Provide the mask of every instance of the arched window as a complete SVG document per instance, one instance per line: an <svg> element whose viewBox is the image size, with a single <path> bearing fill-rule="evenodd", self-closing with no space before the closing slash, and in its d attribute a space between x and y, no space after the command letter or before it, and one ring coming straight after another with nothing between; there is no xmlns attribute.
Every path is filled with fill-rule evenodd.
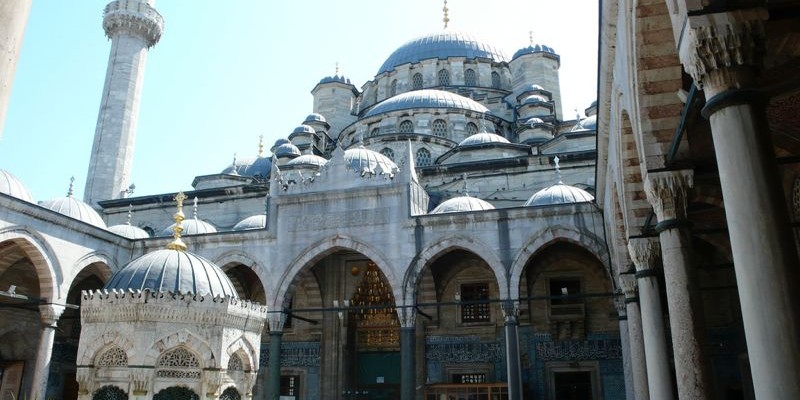
<svg viewBox="0 0 800 400"><path fill-rule="evenodd" d="M450 77L449 73L446 69L442 69L438 71L438 84L441 86L446 86L450 85Z"/></svg>
<svg viewBox="0 0 800 400"><path fill-rule="evenodd" d="M201 375L200 363L195 355L185 348L180 347L167 351L161 355L157 363L156 377L186 379L199 379Z"/></svg>
<svg viewBox="0 0 800 400"><path fill-rule="evenodd" d="M472 69L467 69L464 74L465 84L467 86L475 86L477 85L476 74L474 70Z"/></svg>
<svg viewBox="0 0 800 400"><path fill-rule="evenodd" d="M373 128L370 132L370 137L376 136L380 134L380 128L376 127L377 128Z"/></svg>
<svg viewBox="0 0 800 400"><path fill-rule="evenodd" d="M421 73L415 73L412 77L412 89L415 90L419 90L423 88L423 78Z"/></svg>
<svg viewBox="0 0 800 400"><path fill-rule="evenodd" d="M425 148L417 149L416 156L416 166L423 167L431 165L432 161L431 157L431 153Z"/></svg>
<svg viewBox="0 0 800 400"><path fill-rule="evenodd" d="M230 371L242 371L244 370L244 366L243 362L241 358L238 354L235 353L230 356L228 363L227 370Z"/></svg>
<svg viewBox="0 0 800 400"><path fill-rule="evenodd" d="M92 396L92 400L128 400L128 394L122 389L118 387L109 385L108 386L104 386L97 390Z"/></svg>
<svg viewBox="0 0 800 400"><path fill-rule="evenodd" d="M414 131L413 122L409 120L405 120L400 123L399 128L399 133L411 133Z"/></svg>
<svg viewBox="0 0 800 400"><path fill-rule="evenodd" d="M501 81L500 76L497 72L493 72L491 73L492 81L492 87L496 89L499 89L501 86Z"/></svg>
<svg viewBox="0 0 800 400"><path fill-rule="evenodd" d="M446 120L438 119L434 121L432 125L432 129L433 135L441 137L446 137L447 135L447 124Z"/></svg>
<svg viewBox="0 0 800 400"><path fill-rule="evenodd" d="M391 160L394 161L394 154L393 150L387 147L388 148L384 148L379 152Z"/></svg>
<svg viewBox="0 0 800 400"><path fill-rule="evenodd" d="M390 88L390 96L395 96L397 93L397 80L395 79L393 80L392 80Z"/></svg>
<svg viewBox="0 0 800 400"><path fill-rule="evenodd" d="M153 400L199 400L199 396L190 389L186 387L173 386L162 390L157 393L153 398Z"/></svg>
<svg viewBox="0 0 800 400"><path fill-rule="evenodd" d="M237 390L233 387L227 387L229 388L225 389L219 398L219 400L241 400L241 396Z"/></svg>
<svg viewBox="0 0 800 400"><path fill-rule="evenodd" d="M95 366L102 367L123 367L128 365L128 358L126 352L117 346L113 346L104 352L98 359Z"/></svg>
<svg viewBox="0 0 800 400"><path fill-rule="evenodd" d="M468 122L466 126L466 131L467 135L473 135L478 133L478 130L477 125L471 122Z"/></svg>

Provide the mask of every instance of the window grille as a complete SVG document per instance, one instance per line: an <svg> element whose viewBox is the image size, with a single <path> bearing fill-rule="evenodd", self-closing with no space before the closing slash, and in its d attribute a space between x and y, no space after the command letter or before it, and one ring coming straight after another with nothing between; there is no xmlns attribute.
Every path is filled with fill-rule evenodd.
<svg viewBox="0 0 800 400"><path fill-rule="evenodd" d="M241 358L238 354L233 354L229 359L227 367L228 371L243 371L244 369L243 362Z"/></svg>
<svg viewBox="0 0 800 400"><path fill-rule="evenodd" d="M413 90L419 90L423 88L423 78L421 73L415 73L412 77L412 86Z"/></svg>
<svg viewBox="0 0 800 400"><path fill-rule="evenodd" d="M399 133L411 133L414 131L413 122L409 120L405 120L400 123L399 128Z"/></svg>
<svg viewBox="0 0 800 400"><path fill-rule="evenodd" d="M388 148L384 148L379 152L388 158L393 161L395 160L394 157L395 156L393 150L387 147Z"/></svg>
<svg viewBox="0 0 800 400"><path fill-rule="evenodd" d="M227 387L229 388L225 389L219 398L219 400L241 400L241 396L237 390L233 387Z"/></svg>
<svg viewBox="0 0 800 400"><path fill-rule="evenodd" d="M474 70L472 69L467 69L464 76L465 80L465 85L468 86L476 86L477 84L476 74Z"/></svg>
<svg viewBox="0 0 800 400"><path fill-rule="evenodd" d="M96 366L101 367L123 367L128 365L128 358L126 352L119 347L115 346L109 349L103 353L97 361Z"/></svg>
<svg viewBox="0 0 800 400"><path fill-rule="evenodd" d="M370 132L370 137L377 136L380 134L380 128L376 127L377 128L373 128Z"/></svg>
<svg viewBox="0 0 800 400"><path fill-rule="evenodd" d="M390 96L395 96L397 93L397 80L395 79L396 80L392 80L390 88Z"/></svg>
<svg viewBox="0 0 800 400"><path fill-rule="evenodd" d="M471 122L466 124L466 131L467 135L473 135L478 133L478 130L477 125Z"/></svg>
<svg viewBox="0 0 800 400"><path fill-rule="evenodd" d="M489 287L488 283L461 284L461 301L464 303L461 308L461 318L462 322L487 322L491 320L490 304L488 303L489 297Z"/></svg>
<svg viewBox="0 0 800 400"><path fill-rule="evenodd" d="M122 389L118 387L109 385L108 386L104 386L96 391L92 396L92 400L128 400L128 394Z"/></svg>
<svg viewBox="0 0 800 400"><path fill-rule="evenodd" d="M195 355L183 347L180 347L164 353L158 360L157 367L156 376L164 378L186 379L199 379L201 375L200 364Z"/></svg>
<svg viewBox="0 0 800 400"><path fill-rule="evenodd" d="M442 69L438 71L438 82L440 86L449 86L450 84L450 77L449 73L446 69Z"/></svg>
<svg viewBox="0 0 800 400"><path fill-rule="evenodd" d="M447 122L441 119L438 119L433 122L432 127L432 131L435 136L444 137L448 136L447 135Z"/></svg>
<svg viewBox="0 0 800 400"><path fill-rule="evenodd" d="M501 80L500 75L496 72L492 72L491 76L492 78L492 87L496 89L500 89L501 85Z"/></svg>
<svg viewBox="0 0 800 400"><path fill-rule="evenodd" d="M431 165L432 162L431 157L431 153L426 149L422 148L416 151L416 166L423 167Z"/></svg>

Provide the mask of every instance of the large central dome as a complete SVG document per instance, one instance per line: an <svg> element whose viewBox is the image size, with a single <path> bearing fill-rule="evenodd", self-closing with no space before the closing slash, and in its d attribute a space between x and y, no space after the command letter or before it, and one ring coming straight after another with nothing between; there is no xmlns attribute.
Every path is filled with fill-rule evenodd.
<svg viewBox="0 0 800 400"><path fill-rule="evenodd" d="M401 46L391 54L378 71L378 75L392 70L398 66L408 63L417 63L423 60L432 58L445 59L449 57L464 57L469 59L482 58L490 59L497 62L507 61L507 57L497 49L476 39L468 34L449 31L431 34L414 39Z"/></svg>

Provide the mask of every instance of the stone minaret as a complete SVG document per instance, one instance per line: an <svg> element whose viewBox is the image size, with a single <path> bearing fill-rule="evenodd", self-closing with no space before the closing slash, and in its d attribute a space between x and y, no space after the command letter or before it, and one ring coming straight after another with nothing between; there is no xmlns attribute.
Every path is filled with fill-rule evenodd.
<svg viewBox="0 0 800 400"><path fill-rule="evenodd" d="M105 7L103 23L104 31L112 43L91 156L84 196L85 202L96 208L98 201L124 197L130 183L130 177L144 71L148 49L157 43L163 31L163 17L152 7L156 0L114 0Z"/></svg>

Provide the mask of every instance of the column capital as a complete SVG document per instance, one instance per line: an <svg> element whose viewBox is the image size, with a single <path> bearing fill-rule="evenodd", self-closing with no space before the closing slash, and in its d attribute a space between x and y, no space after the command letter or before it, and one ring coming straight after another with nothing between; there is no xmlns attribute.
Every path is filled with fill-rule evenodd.
<svg viewBox="0 0 800 400"><path fill-rule="evenodd" d="M267 314L267 322L270 333L275 332L282 332L283 330L286 319L286 314L283 312L272 312Z"/></svg>
<svg viewBox="0 0 800 400"><path fill-rule="evenodd" d="M658 222L662 222L670 220L684 220L686 217L687 193L690 188L693 187L693 170L680 170L676 171L670 171L648 172L645 181L644 189L648 200L654 208Z"/></svg>
<svg viewBox="0 0 800 400"><path fill-rule="evenodd" d="M519 315L519 301L509 300L504 300L501 304L501 309L503 313L506 323L517 323Z"/></svg>
<svg viewBox="0 0 800 400"><path fill-rule="evenodd" d="M660 244L656 238L630 238L628 241L628 248L631 259L635 266L637 273L644 271L655 270L657 261L660 257Z"/></svg>
<svg viewBox="0 0 800 400"><path fill-rule="evenodd" d="M61 305L51 304L48 304L39 306L40 316L42 322L45 327L54 328L57 326L58 319L59 319L65 309L65 307Z"/></svg>
<svg viewBox="0 0 800 400"><path fill-rule="evenodd" d="M402 306L396 307L396 310L400 324L401 328L411 328L415 327L416 317L417 313L416 309L412 304L407 306Z"/></svg>
<svg viewBox="0 0 800 400"><path fill-rule="evenodd" d="M679 45L679 56L686 71L706 93L707 99L727 89L738 89L750 85L754 70L760 68L765 48L765 22L769 17L768 11L762 7L747 9L688 16Z"/></svg>
<svg viewBox="0 0 800 400"><path fill-rule="evenodd" d="M620 285L623 293L625 302L631 302L636 300L638 295L638 287L637 282L633 274L625 274L619 276Z"/></svg>
<svg viewBox="0 0 800 400"><path fill-rule="evenodd" d="M614 305L618 315L620 319L623 319L627 317L627 311L626 298L618 295L614 297Z"/></svg>

